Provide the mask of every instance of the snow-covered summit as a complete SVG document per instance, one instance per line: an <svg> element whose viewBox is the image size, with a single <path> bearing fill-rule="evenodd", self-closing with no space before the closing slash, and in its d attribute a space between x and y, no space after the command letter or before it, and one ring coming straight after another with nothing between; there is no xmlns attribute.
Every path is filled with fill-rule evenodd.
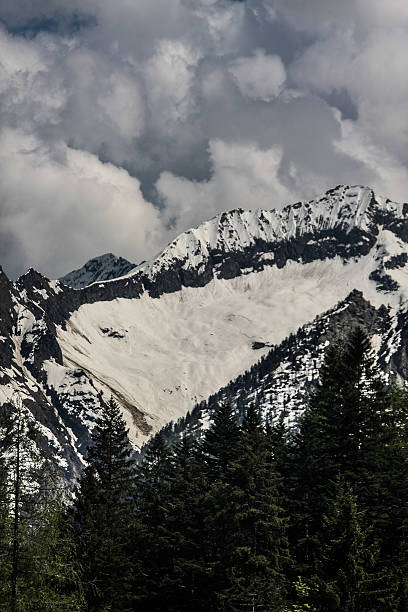
<svg viewBox="0 0 408 612"><path fill-rule="evenodd" d="M87 262L80 268L72 271L59 279L63 284L76 289L81 289L95 282L108 280L123 276L133 269L136 265L123 258L110 253L107 253L100 256L93 258Z"/></svg>
<svg viewBox="0 0 408 612"><path fill-rule="evenodd" d="M17 385L37 420L42 423L60 458L75 471L86 449L101 399L113 396L123 411L136 446L171 420L178 419L257 363L259 359L301 328L346 299L356 289L362 295L344 310L343 320L335 323L332 334L356 324L367 325L367 308L380 309L386 324L376 331L378 343L390 349L383 368L405 380L408 330L408 204L396 204L365 187L337 186L320 197L276 210L229 210L181 234L151 260L136 267L111 253L96 258L61 281L50 281L32 269L13 283L0 273L0 402L6 402ZM277 405L293 410L286 400L289 379L296 379L296 368L304 367L303 380L308 381L321 352L287 370L281 351L275 364L282 396ZM327 341L316 340L324 349Z"/></svg>
<svg viewBox="0 0 408 612"><path fill-rule="evenodd" d="M251 210L235 209L220 214L194 228L183 233L174 240L158 255L135 269L134 273L141 271L152 279L159 271L171 267L175 261L182 262L182 269L199 269L212 254L217 252L230 253L244 250L260 243L268 244L289 241L307 235L312 235L325 230L341 230L347 234L356 229L368 233L375 231L375 220L377 215L399 218L405 216L403 205L375 195L371 188L360 186L346 186L340 185L315 199L285 206L282 210Z"/></svg>
<svg viewBox="0 0 408 612"><path fill-rule="evenodd" d="M94 284L110 281L109 285L129 280L134 283L141 281L143 286L158 285L157 296L164 292L158 279L167 274L166 285L169 291L177 290L179 282L187 286L201 286L216 274L221 277L231 277L247 266L261 268L265 265L284 266L287 260L300 259L306 261L331 257L335 254L348 258L354 255L354 251L365 252L357 245L366 243L367 249L371 247L381 227L386 224L408 220L408 205L400 204L376 195L372 189L362 186L339 185L314 199L287 205L283 209L253 210L234 209L220 214L182 233L166 246L159 254L137 266L122 258L109 253L90 260L83 267L68 274L59 279L63 284L76 289L81 289ZM169 274L172 270L177 272L178 282ZM339 251L339 240L347 247ZM295 248L291 250L288 246L296 242ZM108 292L111 300L111 292L115 290L111 287ZM238 254L246 254L242 257L237 260Z"/></svg>

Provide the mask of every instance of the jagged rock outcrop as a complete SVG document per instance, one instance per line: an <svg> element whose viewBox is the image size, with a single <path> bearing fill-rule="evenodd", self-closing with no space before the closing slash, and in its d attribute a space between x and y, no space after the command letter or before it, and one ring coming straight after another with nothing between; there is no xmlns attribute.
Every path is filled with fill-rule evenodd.
<svg viewBox="0 0 408 612"><path fill-rule="evenodd" d="M94 258L85 263L84 266L69 273L59 279L61 283L75 289L81 289L95 282L100 282L113 279L125 275L137 266L122 257L118 257L111 253L107 253Z"/></svg>

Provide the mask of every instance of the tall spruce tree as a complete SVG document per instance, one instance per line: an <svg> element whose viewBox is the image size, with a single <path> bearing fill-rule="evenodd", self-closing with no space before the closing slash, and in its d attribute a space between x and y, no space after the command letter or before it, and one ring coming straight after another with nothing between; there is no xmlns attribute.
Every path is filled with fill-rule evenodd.
<svg viewBox="0 0 408 612"><path fill-rule="evenodd" d="M6 460L4 453L3 439L0 436L0 601L3 602L9 601L10 592L8 579L10 575L9 554L10 532L10 505L9 482ZM0 610L3 608L0 604Z"/></svg>
<svg viewBox="0 0 408 612"><path fill-rule="evenodd" d="M358 511L356 498L350 485L345 483L343 478L339 478L332 486L332 497L327 502L327 509L323 517L321 529L319 533L319 555L315 562L316 582L315 603L319 611L326 612L332 611L345 612L368 612L381 609L379 605L379 587L380 579L375 576L374 570L376 550L373 545L369 546L363 514Z"/></svg>
<svg viewBox="0 0 408 612"><path fill-rule="evenodd" d="M35 500L40 482L36 468L39 458L39 451L34 442L37 432L20 398L16 396L13 401L2 407L0 423L1 433L1 450L3 469L7 475L6 480L3 484L8 492L6 499L8 503L9 519L7 524L8 530L5 534L6 553L9 557L8 578L8 591L5 598L6 606L13 612L20 609L26 593L29 588L30 578L27 573L27 566L25 562L29 556L31 525L36 508Z"/></svg>
<svg viewBox="0 0 408 612"><path fill-rule="evenodd" d="M293 437L291 460L288 479L284 481L290 517L289 537L292 544L293 555L297 563L296 571L301 575L308 575L312 567L314 555L318 546L316 534L321 524L321 519L324 509L324 494L330 480L336 477L338 470L332 453L337 434L336 426L342 403L342 387L343 373L342 368L344 348L341 342L329 347L320 372L320 383L311 398L305 412L301 418L299 429Z"/></svg>
<svg viewBox="0 0 408 612"><path fill-rule="evenodd" d="M382 436L382 452L380 456L376 452L376 462L380 461L381 469L378 475L378 483L373 508L369 508L369 515L372 521L379 550L379 563L382 568L386 568L390 585L396 590L396 597L399 601L398 610L405 612L408 608L408 456L408 399L406 391L395 386L391 386L388 390L388 397L389 401L384 415L385 421Z"/></svg>
<svg viewBox="0 0 408 612"><path fill-rule="evenodd" d="M35 527L30 534L30 540L27 548L29 564L29 576L20 609L29 612L35 612L39 610L46 612L79 612L85 610L85 603L82 589L80 567L76 552L76 544L73 529L66 512L67 500L64 494L57 489L55 495L47 499L35 513ZM58 481L63 489L62 481L54 479L45 481L41 485L47 487L52 483L53 489Z"/></svg>
<svg viewBox="0 0 408 612"><path fill-rule="evenodd" d="M351 335L347 344L337 344L329 350L321 374L321 383L313 395L302 420L295 442L293 466L294 484L290 492L292 524L290 535L296 554L299 572L310 576L321 553L319 539L325 507L330 496L330 484L340 477L353 489L359 509L363 512L366 522L373 527L368 533L369 543L379 547L376 571L379 577L382 567L391 565L390 548L387 542L393 532L395 541L396 534L406 522L403 511L395 521L390 517L396 514L392 499L391 488L395 499L397 481L401 483L399 500L406 509L406 489L404 485L406 466L406 447L401 441L401 425L392 392L386 387L375 366L368 339L364 332L357 328ZM383 587L378 589L378 609L396 609L395 591L399 589L397 572L388 574L389 589L387 598ZM388 600L388 608L381 608L384 597Z"/></svg>
<svg viewBox="0 0 408 612"><path fill-rule="evenodd" d="M213 421L209 429L205 433L198 452L198 458L207 479L207 487L201 499L203 528L203 541L202 546L204 563L207 579L207 595L206 600L209 612L216 612L219 608L220 602L217 594L225 588L227 568L229 562L227 549L232 527L228 510L229 484L229 470L240 453L240 427L234 410L227 404L222 404L215 413Z"/></svg>
<svg viewBox="0 0 408 612"><path fill-rule="evenodd" d="M175 445L172 455L172 462L169 489L170 502L167 515L167 528L171 536L173 585L171 592L168 596L168 605L166 609L172 612L188 612L192 610L206 612L208 608L208 574L205 556L205 534L203 527L205 520L206 507L203 501L208 485L208 481L197 458L195 443L189 438L185 436Z"/></svg>
<svg viewBox="0 0 408 612"><path fill-rule="evenodd" d="M168 525L168 518L171 504L170 491L170 483L172 471L171 460L171 454L162 435L158 433L151 440L143 459L137 470L137 521L140 526L136 539L136 549L142 569L141 575L135 586L136 599L140 608L154 612L159 612L171 598L173 590L178 581L173 572L173 537Z"/></svg>
<svg viewBox="0 0 408 612"><path fill-rule="evenodd" d="M218 594L221 609L237 611L253 605L265 611L276 612L282 610L285 599L286 583L285 575L289 559L286 532L286 522L280 503L278 488L279 479L272 459L268 437L265 431L260 413L256 407L250 406L243 420L237 458L231 463L228 473L228 495L226 506L229 523L229 533L225 552L226 572L226 583Z"/></svg>
<svg viewBox="0 0 408 612"><path fill-rule="evenodd" d="M213 421L210 427L205 433L203 441L201 446L202 458L206 471L212 480L223 479L226 474L231 462L235 460L239 452L240 428L235 413L229 404L222 404L218 409L214 416Z"/></svg>
<svg viewBox="0 0 408 612"><path fill-rule="evenodd" d="M133 610L133 596L132 589L134 568L132 562L132 527L135 469L132 453L125 422L117 404L111 399L108 403L102 405L92 437L92 446L88 449L87 463L77 488L73 510L73 514L78 540L78 552L82 567L82 577L88 610L97 612L108 610L121 612Z"/></svg>

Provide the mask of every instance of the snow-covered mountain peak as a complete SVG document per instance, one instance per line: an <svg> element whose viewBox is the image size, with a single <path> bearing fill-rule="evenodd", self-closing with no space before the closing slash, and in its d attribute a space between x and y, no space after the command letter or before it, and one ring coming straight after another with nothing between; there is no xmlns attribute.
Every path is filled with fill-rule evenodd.
<svg viewBox="0 0 408 612"><path fill-rule="evenodd" d="M116 256L112 253L106 253L88 261L80 268L72 271L59 279L63 284L75 289L81 289L95 282L99 282L114 279L125 275L137 265L121 257Z"/></svg>
<svg viewBox="0 0 408 612"><path fill-rule="evenodd" d="M317 349L301 351L298 363L287 366L290 350L277 352L275 368L280 396L277 406L291 406L285 399L290 380L297 380L296 368L305 366L304 382L315 371L329 339L303 327L330 310L335 320L333 335L339 326L346 330L356 322L370 327L376 308L381 325L374 329L384 346L384 366L405 378L406 367L408 283L408 204L397 204L379 196L367 187L338 186L317 198L270 210L229 210L176 237L157 257L137 266L110 253L95 258L60 281L50 281L32 268L13 284L0 271L0 401L6 402L17 383L31 403L33 414L43 424L60 456L75 468L84 453L101 399L113 396L121 406L135 444L139 444L169 421L184 416L187 412L249 369L264 355L301 327L299 344L306 331L312 345L317 337ZM361 299L353 299L353 288L361 292ZM266 398L273 397L265 386ZM353 302L344 302L350 293ZM344 317L337 321L337 311Z"/></svg>
<svg viewBox="0 0 408 612"><path fill-rule="evenodd" d="M227 254L246 250L256 245L287 242L306 235L312 240L314 235L323 232L339 230L347 234L355 230L372 235L378 233L378 225L385 216L387 219L404 217L403 205L392 202L388 199L376 197L373 191L368 187L339 185L313 200L301 202L285 206L282 210L244 210L240 208L224 212L201 224L197 227L186 231L173 240L159 255L135 269L135 273L140 271L154 279L161 270L171 268L175 262L181 263L183 270L202 268L211 256L218 253Z"/></svg>

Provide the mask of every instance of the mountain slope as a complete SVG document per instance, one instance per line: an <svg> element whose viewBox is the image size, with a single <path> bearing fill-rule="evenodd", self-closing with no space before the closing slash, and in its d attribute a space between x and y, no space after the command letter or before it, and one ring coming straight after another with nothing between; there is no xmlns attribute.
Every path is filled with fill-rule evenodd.
<svg viewBox="0 0 408 612"><path fill-rule="evenodd" d="M405 363L398 357L406 354L408 342L406 330L408 316L405 308L392 317L390 313L391 309L381 305L377 310L368 302L359 291L353 290L347 297L330 310L321 314L274 347L254 365L205 401L198 404L184 417L165 426L161 432L171 441L184 433L200 436L212 421L215 412L221 403L227 403L237 410L238 415L243 415L250 404L256 404L261 411L265 420L272 422L283 420L287 427L293 427L306 406L308 395L317 383L327 347L339 339L346 340L350 331L357 326L364 328L371 339L377 362L388 380L405 379L406 373Z"/></svg>
<svg viewBox="0 0 408 612"><path fill-rule="evenodd" d="M3 401L9 398L16 383L27 400L44 407L38 412L54 415L48 429L57 454L70 465L81 460L101 397L114 396L122 407L134 442L139 445L170 420L178 419L252 366L274 346L280 345L289 335L348 297L357 288L376 310L383 304L389 308L390 319L403 337L408 286L408 204L398 204L377 196L369 188L340 186L313 201L297 203L278 211L228 211L186 232L169 244L159 255L116 278L93 283L81 289L73 289L30 270L13 285L3 277L5 308L1 325L8 350L2 366L4 374ZM393 361L405 363L404 344L395 343Z"/></svg>

